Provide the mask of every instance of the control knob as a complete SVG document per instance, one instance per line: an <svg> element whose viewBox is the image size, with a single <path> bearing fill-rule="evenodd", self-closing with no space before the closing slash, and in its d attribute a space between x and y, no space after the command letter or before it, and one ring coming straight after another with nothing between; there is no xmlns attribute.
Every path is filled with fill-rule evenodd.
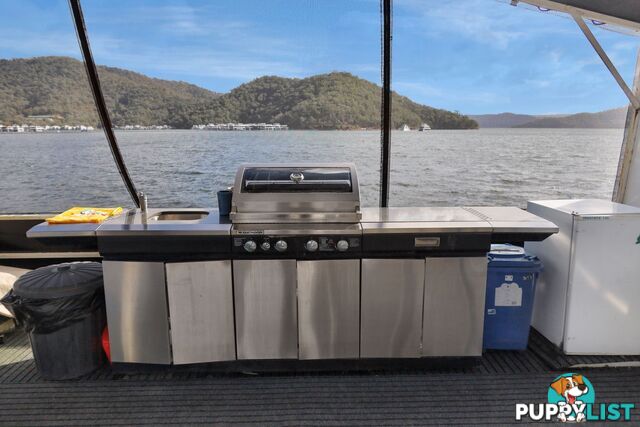
<svg viewBox="0 0 640 427"><path fill-rule="evenodd" d="M254 252L257 248L257 243L252 240L247 240L244 244L243 248L244 246L245 251L250 252Z"/></svg>
<svg viewBox="0 0 640 427"><path fill-rule="evenodd" d="M336 243L336 247L338 251L343 252L349 249L349 243L345 240L340 240Z"/></svg>
<svg viewBox="0 0 640 427"><path fill-rule="evenodd" d="M271 244L267 241L263 241L260 246L263 251L269 251L271 247Z"/></svg>
<svg viewBox="0 0 640 427"><path fill-rule="evenodd" d="M282 252L286 251L288 246L285 240L278 240L275 244L275 248L278 252Z"/></svg>
<svg viewBox="0 0 640 427"><path fill-rule="evenodd" d="M310 252L315 252L318 248L318 242L314 240L310 240L305 243L305 249Z"/></svg>

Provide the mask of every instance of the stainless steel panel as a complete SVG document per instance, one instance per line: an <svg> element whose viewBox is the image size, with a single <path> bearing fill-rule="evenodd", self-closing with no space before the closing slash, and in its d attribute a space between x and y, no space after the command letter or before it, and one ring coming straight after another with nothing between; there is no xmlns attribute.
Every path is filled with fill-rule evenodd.
<svg viewBox="0 0 640 427"><path fill-rule="evenodd" d="M109 328L111 358L112 362L171 364L164 263L158 262L137 262L103 261L103 268L107 317Z"/></svg>
<svg viewBox="0 0 640 427"><path fill-rule="evenodd" d="M298 357L297 322L296 291L296 260L233 260L233 266L237 351L238 359L277 359Z"/></svg>
<svg viewBox="0 0 640 427"><path fill-rule="evenodd" d="M558 232L558 227L553 223L520 208L516 207L468 207L462 208L489 222L493 229L494 233L549 234Z"/></svg>
<svg viewBox="0 0 640 427"><path fill-rule="evenodd" d="M167 287L173 360L174 364L197 363L232 360L236 359L234 327L233 296L231 260L218 261L175 263L166 263Z"/></svg>
<svg viewBox="0 0 640 427"><path fill-rule="evenodd" d="M361 358L421 357L422 314L424 285L424 259L362 259L361 309Z"/></svg>
<svg viewBox="0 0 640 427"><path fill-rule="evenodd" d="M483 220L476 215L460 207L396 207L378 208L371 207L369 208L362 208L362 222L370 222L374 223L379 222L391 223L395 222L408 223L431 222L475 222Z"/></svg>
<svg viewBox="0 0 640 427"><path fill-rule="evenodd" d="M352 224L338 224L334 223L328 224L292 224L290 223L276 224L255 223L257 224L235 224L232 226L231 233L233 236L240 235L255 234L274 235L301 235L305 236L335 234L360 236L362 231L360 224L356 223Z"/></svg>
<svg viewBox="0 0 640 427"><path fill-rule="evenodd" d="M186 236L195 235L200 236L204 235L211 236L229 236L231 225L228 219L220 217L217 209L206 208L202 209L166 208L150 208L145 214L139 209L128 210L124 214L108 219L97 227L96 233L98 237L105 236ZM193 215L200 213L208 213L200 219L192 220L177 220L175 215ZM156 220L161 216L169 212L174 215L174 220Z"/></svg>
<svg viewBox="0 0 640 427"><path fill-rule="evenodd" d="M414 246L417 248L422 248L439 247L441 243L441 239L438 237L416 237L414 240Z"/></svg>
<svg viewBox="0 0 640 427"><path fill-rule="evenodd" d="M269 202L257 202L250 204L259 210L263 209L266 212L246 212L238 213L230 212L230 218L234 224L251 223L273 224L284 223L351 223L358 222L361 217L360 212L344 212L340 211L350 208L343 203L337 202L333 203L325 202L306 203L300 201L295 205L301 205L307 210L298 212L288 212L290 209L288 205L281 203L271 201ZM322 208L330 204L335 209L331 212L317 212ZM278 212L270 212L272 204L282 210ZM296 194L287 194L289 196Z"/></svg>
<svg viewBox="0 0 640 427"><path fill-rule="evenodd" d="M446 222L431 221L417 222L362 222L363 234L403 234L426 233L490 233L492 229L491 225L485 221L480 220L473 222L459 222L454 221Z"/></svg>
<svg viewBox="0 0 640 427"><path fill-rule="evenodd" d="M47 222L43 222L29 229L26 234L28 238L72 237L94 237L100 224L95 223L85 224L48 224Z"/></svg>
<svg viewBox="0 0 640 427"><path fill-rule="evenodd" d="M360 200L357 174L354 163L310 163L306 164L244 164L238 168L233 189L232 207L230 217L234 224L243 223L264 223L293 222L302 223L323 222L346 223L357 222L360 218ZM245 175L245 170L253 168L284 168L320 168L324 167L348 169L350 171L352 191L346 192L325 192L321 191L297 192L286 191L253 193L243 191Z"/></svg>
<svg viewBox="0 0 640 427"><path fill-rule="evenodd" d="M318 261L298 261L297 270L299 359L324 359L359 358L360 308L360 260L320 260Z"/></svg>
<svg viewBox="0 0 640 427"><path fill-rule="evenodd" d="M362 225L364 234L401 233L439 232L447 233L452 232L482 232L507 233L527 233L538 234L555 233L558 229L554 224L516 207L414 207L410 208L395 207L391 208L362 208Z"/></svg>
<svg viewBox="0 0 640 427"><path fill-rule="evenodd" d="M491 225L485 220L463 208L453 207L392 207L390 208L363 208L361 222L364 234L382 234L389 233L393 234L400 233L406 234L417 233L449 233L453 232L464 233L483 233L492 231Z"/></svg>
<svg viewBox="0 0 640 427"><path fill-rule="evenodd" d="M423 356L480 356L482 352L484 312L486 284L487 257L459 257L455 258L426 258L424 305L423 336Z"/></svg>
<svg viewBox="0 0 640 427"><path fill-rule="evenodd" d="M74 259L100 258L100 252L5 252L0 254L0 259Z"/></svg>

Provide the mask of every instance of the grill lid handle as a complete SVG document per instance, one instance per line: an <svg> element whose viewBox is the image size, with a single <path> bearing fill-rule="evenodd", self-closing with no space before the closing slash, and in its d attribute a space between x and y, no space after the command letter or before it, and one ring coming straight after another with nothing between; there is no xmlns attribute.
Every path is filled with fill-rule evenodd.
<svg viewBox="0 0 640 427"><path fill-rule="evenodd" d="M299 183L304 180L304 174L300 172L292 172L290 175L291 182L292 181L296 183Z"/></svg>

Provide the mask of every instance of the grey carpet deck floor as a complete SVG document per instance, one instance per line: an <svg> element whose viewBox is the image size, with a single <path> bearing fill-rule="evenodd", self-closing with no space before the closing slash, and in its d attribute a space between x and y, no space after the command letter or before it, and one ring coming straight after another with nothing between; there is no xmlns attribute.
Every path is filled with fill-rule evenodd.
<svg viewBox="0 0 640 427"><path fill-rule="evenodd" d="M112 425L211 424L324 425L342 425L515 424L515 402L545 403L547 386L555 376L569 369L567 363L597 363L630 359L594 357L568 358L559 355L539 336L532 336L530 348L523 352L488 352L476 366L460 369L452 369L345 373L241 375L170 370L130 375L117 374L106 368L79 380L60 382L45 381L38 376L26 336L19 332L11 335L0 348L0 425L14 426L57 425ZM631 402L640 407L640 368L592 369L579 370L590 379L596 391L597 402ZM640 411L637 407L632 413L633 424L640 425Z"/></svg>

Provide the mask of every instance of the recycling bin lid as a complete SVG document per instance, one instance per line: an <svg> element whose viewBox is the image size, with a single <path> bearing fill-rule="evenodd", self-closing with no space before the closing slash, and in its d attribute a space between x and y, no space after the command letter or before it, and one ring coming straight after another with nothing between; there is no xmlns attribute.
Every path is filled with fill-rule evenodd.
<svg viewBox="0 0 640 427"><path fill-rule="evenodd" d="M103 285L103 281L102 264L95 262L72 262L52 265L36 269L21 276L14 284L13 290L16 295L24 298L43 299L69 297L93 292Z"/></svg>
<svg viewBox="0 0 640 427"><path fill-rule="evenodd" d="M492 244L489 254L490 258L523 258L526 254L524 248L516 246L509 244Z"/></svg>
<svg viewBox="0 0 640 427"><path fill-rule="evenodd" d="M525 252L524 248L508 244L491 244L491 250L488 254L489 266L490 269L503 267L508 268L528 269L533 272L538 272L542 271L542 263L536 256L530 255Z"/></svg>

